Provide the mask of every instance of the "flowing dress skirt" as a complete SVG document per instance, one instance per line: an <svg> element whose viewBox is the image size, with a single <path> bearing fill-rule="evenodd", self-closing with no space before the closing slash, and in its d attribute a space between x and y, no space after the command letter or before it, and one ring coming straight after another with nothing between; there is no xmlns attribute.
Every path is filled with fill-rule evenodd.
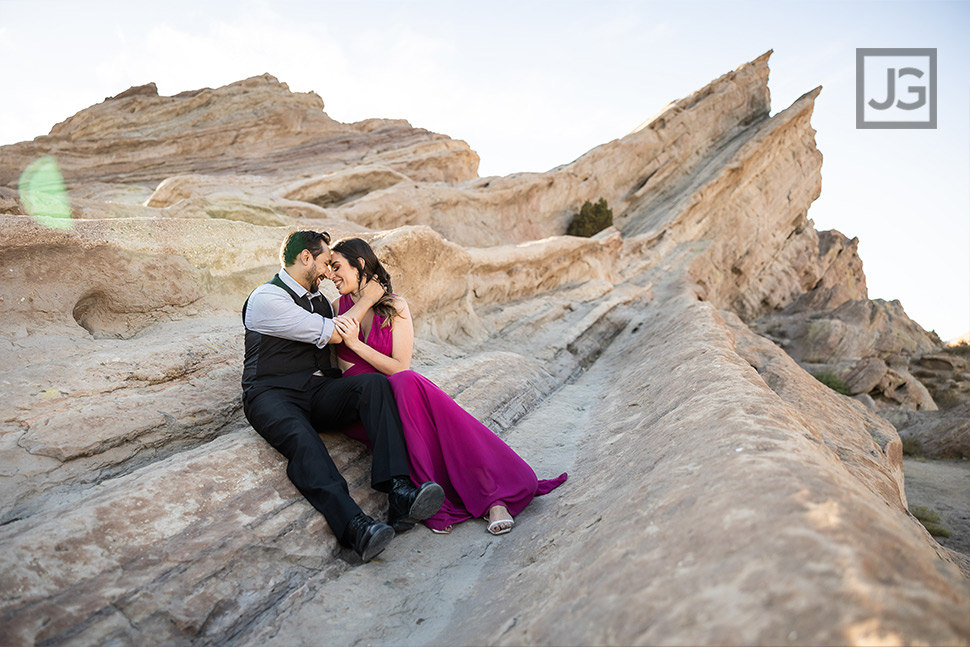
<svg viewBox="0 0 970 647"><path fill-rule="evenodd" d="M504 505L513 516L518 514L538 495L546 494L565 482L567 473L550 480L538 480L532 468L499 437L465 410L431 381L418 373L408 370L388 376L399 411L408 452L411 479L415 486L429 480L440 484L445 493L445 500L440 511L424 522L429 528L440 530L459 522L486 515L491 506ZM381 319L376 315L366 344L389 356L392 346L391 327L380 328ZM337 355L353 364L344 376L378 371L342 344ZM358 423L344 430L347 435L369 445L363 426ZM339 311L344 313L353 304L346 296L341 299Z"/></svg>
<svg viewBox="0 0 970 647"><path fill-rule="evenodd" d="M430 480L442 485L446 498L441 509L424 523L430 528L440 530L459 522L485 515L493 505L505 505L513 516L518 515L536 496L548 493L563 483L568 475L564 473L555 479L538 480L533 469L500 438L466 411L428 379L413 371L404 371L389 377L401 418L407 448L412 481L417 485ZM360 424L344 430L350 436L367 444L366 434Z"/></svg>

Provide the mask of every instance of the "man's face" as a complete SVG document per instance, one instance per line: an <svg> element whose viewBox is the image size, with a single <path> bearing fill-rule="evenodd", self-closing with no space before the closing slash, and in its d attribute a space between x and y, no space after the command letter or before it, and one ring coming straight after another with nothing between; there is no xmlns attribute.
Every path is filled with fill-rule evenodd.
<svg viewBox="0 0 970 647"><path fill-rule="evenodd" d="M323 251L314 258L310 255L312 259L306 266L306 272L305 276L310 292L316 292L318 291L321 280L330 278L331 274L330 263L332 254L329 246L323 244Z"/></svg>

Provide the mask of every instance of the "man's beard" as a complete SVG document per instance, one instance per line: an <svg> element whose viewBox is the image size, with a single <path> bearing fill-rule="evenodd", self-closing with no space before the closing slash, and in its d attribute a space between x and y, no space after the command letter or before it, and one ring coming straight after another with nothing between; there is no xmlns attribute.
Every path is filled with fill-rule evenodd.
<svg viewBox="0 0 970 647"><path fill-rule="evenodd" d="M319 289L319 285L323 278L324 278L323 274L314 275L311 270L306 273L306 278L309 285L309 293L316 293Z"/></svg>

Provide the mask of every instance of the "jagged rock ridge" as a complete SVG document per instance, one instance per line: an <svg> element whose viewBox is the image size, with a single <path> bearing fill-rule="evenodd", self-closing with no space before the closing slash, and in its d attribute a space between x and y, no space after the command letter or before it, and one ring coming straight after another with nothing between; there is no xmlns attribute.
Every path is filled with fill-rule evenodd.
<svg viewBox="0 0 970 647"><path fill-rule="evenodd" d="M35 141L0 148L2 355L6 376L0 447L3 466L0 603L6 642L17 644L214 644L316 644L322 634L337 643L482 644L961 643L970 639L967 584L945 552L907 512L899 437L874 411L821 385L745 320L869 305L855 240L814 229L806 211L820 192L820 160L809 119L818 89L769 118L767 53L668 107L646 125L548 173L476 178L477 158L467 145L396 122L341 124L327 118L318 96L293 94L271 76L165 98L143 85L81 112ZM417 320L416 365L546 472L570 470L569 483L522 514L515 531L498 543L470 521L443 539L418 529L396 539L380 562L358 567L341 560L325 524L286 481L281 459L246 424L239 409L240 303L251 288L272 274L282 233L298 226L367 237L385 257ZM39 154L55 154L63 167L77 218L71 232L44 229L22 214L15 188L19 170ZM379 515L383 501L367 487L368 458L353 442L329 435L325 439L364 508ZM561 236L581 201L602 196L613 206L617 226L589 240ZM359 623L360 609L382 610Z"/></svg>

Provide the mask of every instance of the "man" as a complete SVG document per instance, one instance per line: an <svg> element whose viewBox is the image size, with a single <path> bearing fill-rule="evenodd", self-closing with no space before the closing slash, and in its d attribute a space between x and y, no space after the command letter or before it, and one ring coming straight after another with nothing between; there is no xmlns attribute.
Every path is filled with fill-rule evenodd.
<svg viewBox="0 0 970 647"><path fill-rule="evenodd" d="M295 231L286 238L280 249L281 271L270 281L253 290L243 307L245 334L245 359L242 383L245 415L255 430L288 459L287 476L311 504L322 513L339 541L357 552L365 563L383 551L395 534L436 513L445 498L441 486L429 481L417 489L410 483L406 447L393 394L385 375L370 374L341 378L339 370L332 365L329 345L343 341L335 328L332 307L319 290L321 280L330 276L330 235L312 231ZM371 486L389 494L388 524L377 522L363 512L350 496L347 484L336 468L318 432L339 429L360 419L373 447ZM383 287L372 281L363 287L362 299L344 317L359 319L383 295Z"/></svg>

